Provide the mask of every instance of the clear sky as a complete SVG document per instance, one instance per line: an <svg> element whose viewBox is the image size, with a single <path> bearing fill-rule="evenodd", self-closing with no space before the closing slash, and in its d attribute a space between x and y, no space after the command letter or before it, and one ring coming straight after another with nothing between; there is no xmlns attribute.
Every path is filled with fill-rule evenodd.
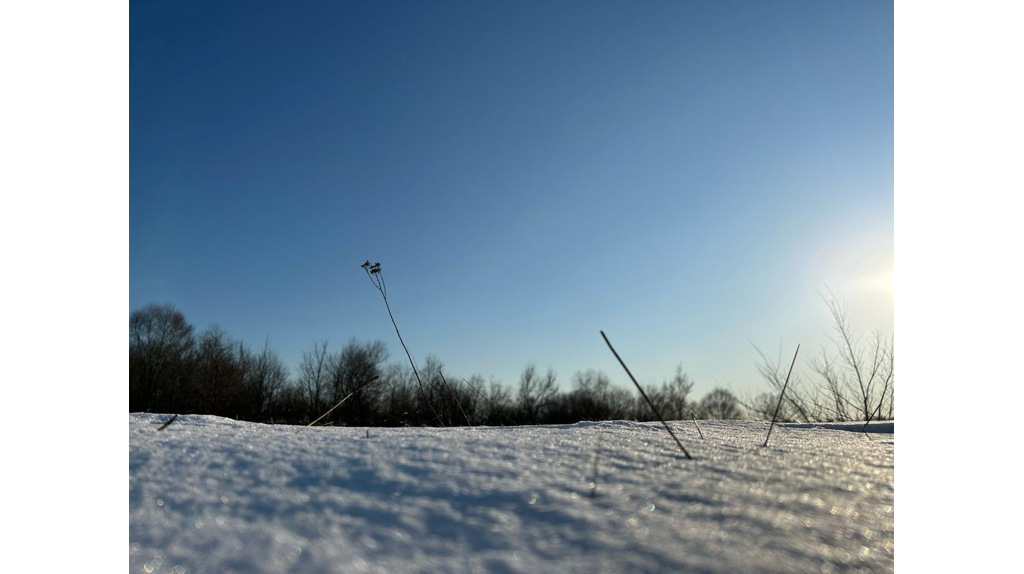
<svg viewBox="0 0 1024 574"><path fill-rule="evenodd" d="M761 390L751 343L788 355L798 342L809 352L825 342L830 323L818 293L827 286L847 300L855 327L893 332L893 6L886 2L522 2L212 2L132 3L130 82L130 310L152 302L172 302L200 329L216 322L235 337L257 346L266 338L292 368L315 340L328 339L335 350L350 337L387 341L394 361L404 358L379 295L358 266L365 260L382 262L393 312L415 357L437 354L457 375L479 373L513 383L526 362L557 369L563 386L578 369L601 368L621 384L629 383L598 335L603 328L641 382L668 379L679 362L696 381L698 396L720 384L736 391Z"/></svg>

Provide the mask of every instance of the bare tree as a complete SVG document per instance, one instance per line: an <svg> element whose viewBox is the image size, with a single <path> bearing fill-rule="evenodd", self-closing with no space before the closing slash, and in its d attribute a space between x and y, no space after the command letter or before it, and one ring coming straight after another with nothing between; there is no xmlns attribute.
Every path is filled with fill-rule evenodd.
<svg viewBox="0 0 1024 574"><path fill-rule="evenodd" d="M308 413L308 404L303 389L291 381L287 381L274 396L268 408L267 416L271 422L281 422L296 423L307 421L311 418Z"/></svg>
<svg viewBox="0 0 1024 574"><path fill-rule="evenodd" d="M894 356L893 340L890 340L888 359L888 377L889 383L888 387L889 391L889 397L886 411L886 420L893 420L894 416L894 377L892 376L893 372Z"/></svg>
<svg viewBox="0 0 1024 574"><path fill-rule="evenodd" d="M577 371L573 377L574 390L567 397L569 416L574 422L584 420L609 420L624 419L631 416L635 402L633 395L627 390L617 386L613 386L608 376L600 370L589 369L585 371Z"/></svg>
<svg viewBox="0 0 1024 574"><path fill-rule="evenodd" d="M785 393L782 405L779 409L781 420L800 419L806 422L818 421L831 419L826 413L817 387L812 386L809 390L803 387L800 375L794 372L789 380L788 388ZM760 359L756 366L758 372L772 390L772 395L781 396L788 373L787 366L781 361L781 346L779 358L774 360L764 353L761 349L754 345ZM773 399L771 409L765 418L769 420L773 418L771 414L775 411L776 405ZM752 404L759 414L760 408Z"/></svg>
<svg viewBox="0 0 1024 574"><path fill-rule="evenodd" d="M514 410L510 393L498 382L491 380L490 394L487 390L483 376L475 373L468 379L463 379L466 389L466 394L473 398L473 411L475 420L483 424L504 426L506 422L513 425L518 423L511 416Z"/></svg>
<svg viewBox="0 0 1024 574"><path fill-rule="evenodd" d="M848 420L851 414L865 421L870 421L884 414L891 419L893 415L893 391L894 384L893 339L885 337L878 331L874 331L870 340L866 342L858 335L851 325L846 305L829 290L828 296L821 296L829 310L833 323L832 356L826 346L822 348L821 356L812 361L811 368L820 378L830 397L830 402L838 416Z"/></svg>
<svg viewBox="0 0 1024 574"><path fill-rule="evenodd" d="M415 378L409 365L391 364L384 367L381 383L379 387L380 392L379 401L381 413L381 424L394 425L407 425L418 421L414 421L417 404L417 388Z"/></svg>
<svg viewBox="0 0 1024 574"><path fill-rule="evenodd" d="M694 384L683 371L681 364L676 367L675 376L669 382L663 382L660 394L662 398L661 411L667 420L681 420L686 419L693 409L688 402L688 396Z"/></svg>
<svg viewBox="0 0 1024 574"><path fill-rule="evenodd" d="M196 400L185 402L188 412L200 412L222 416L236 417L244 413L243 372L240 357L236 351L239 347L219 325L211 325L199 338L192 375L192 390L189 394Z"/></svg>
<svg viewBox="0 0 1024 574"><path fill-rule="evenodd" d="M240 344L239 359L243 373L243 381L247 392L251 418L259 420L264 418L277 395L286 385L288 377L288 372L287 368L278 356L269 346L269 338L267 338L262 349L257 353L250 353Z"/></svg>
<svg viewBox="0 0 1024 574"><path fill-rule="evenodd" d="M505 422L512 421L512 415L514 414L515 406L511 391L499 381L492 378L489 383L489 388L487 394L487 419L488 424L504 424ZM482 383L482 380L478 379L476 381Z"/></svg>
<svg viewBox="0 0 1024 574"><path fill-rule="evenodd" d="M536 365L528 364L524 369L520 377L517 399L518 407L524 418L525 422L536 425L541 419L543 414L551 407L558 393L556 373L550 367L543 378L536 373Z"/></svg>
<svg viewBox="0 0 1024 574"><path fill-rule="evenodd" d="M699 410L701 417L705 419L723 420L740 419L743 414L740 408L739 402L733 394L724 388L716 388L701 399Z"/></svg>
<svg viewBox="0 0 1024 574"><path fill-rule="evenodd" d="M771 393L763 392L751 397L747 394L740 402L749 417L756 420L760 420L771 421L777 407L779 407L777 419L780 422L795 422L799 420L790 406L788 402L785 401L779 406L777 397Z"/></svg>
<svg viewBox="0 0 1024 574"><path fill-rule="evenodd" d="M343 407L332 413L332 420L348 422L352 424L367 423L374 417L377 400L383 391L381 385L363 386L366 382L381 375L388 353L385 344L380 341L372 341L364 344L353 338L338 353L330 355L327 360L329 396L331 405L336 404L344 397L351 393L355 393Z"/></svg>
<svg viewBox="0 0 1024 574"><path fill-rule="evenodd" d="M151 304L130 314L129 323L129 411L177 410L176 400L179 390L187 371L195 345L194 329L186 320L183 314L171 305Z"/></svg>
<svg viewBox="0 0 1024 574"><path fill-rule="evenodd" d="M692 389L693 383L683 371L681 365L677 365L675 375L671 380L663 381L660 386L650 385L644 385L644 391L647 396L646 400L641 396L635 397L634 418L639 421L654 420L651 409L645 401L649 400L654 404L655 410L668 420L681 420L690 418L693 407L688 400L688 396Z"/></svg>
<svg viewBox="0 0 1024 574"><path fill-rule="evenodd" d="M319 342L315 342L312 351L308 352L304 351L298 370L297 381L305 396L309 410L309 415L315 417L326 407L328 381L328 342L326 340Z"/></svg>
<svg viewBox="0 0 1024 574"><path fill-rule="evenodd" d="M424 396L432 415L436 415L434 421L442 426L451 425L456 412L456 408L446 391L439 373L445 369L444 363L435 355L429 353L424 362Z"/></svg>
<svg viewBox="0 0 1024 574"><path fill-rule="evenodd" d="M828 403L827 409L833 414L833 420L842 421L847 421L853 418L850 414L850 407L856 408L855 403L851 402L847 395L846 381L841 377L834 358L830 356L827 347L823 345L819 356L811 359L810 364L811 370L819 376L820 383Z"/></svg>

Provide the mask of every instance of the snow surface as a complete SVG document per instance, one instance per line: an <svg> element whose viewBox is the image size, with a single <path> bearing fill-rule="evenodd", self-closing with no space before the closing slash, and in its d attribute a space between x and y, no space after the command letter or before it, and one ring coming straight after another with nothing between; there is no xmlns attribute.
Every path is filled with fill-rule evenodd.
<svg viewBox="0 0 1024 574"><path fill-rule="evenodd" d="M831 429L776 426L769 448L762 448L767 422L701 422L706 441L699 438L691 421L672 424L696 460L686 461L660 424L617 421L560 426L372 429L368 440L365 428L300 428L239 422L211 416L181 416L163 432L156 431L168 415L129 414L129 564L131 572L591 572L815 572L844 570L893 571L894 563L894 435L865 434ZM591 498L595 452L599 452L596 498Z"/></svg>
<svg viewBox="0 0 1024 574"><path fill-rule="evenodd" d="M783 423L783 426L790 428L817 428L833 430L842 430L869 433L886 433L890 434L894 433L894 421L884 421L870 422L865 425L864 421L859 422L835 423Z"/></svg>

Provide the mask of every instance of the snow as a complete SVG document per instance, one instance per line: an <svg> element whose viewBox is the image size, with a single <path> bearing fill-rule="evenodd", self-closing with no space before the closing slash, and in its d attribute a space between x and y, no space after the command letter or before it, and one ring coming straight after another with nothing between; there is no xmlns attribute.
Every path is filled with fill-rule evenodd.
<svg viewBox="0 0 1024 574"><path fill-rule="evenodd" d="M865 425L864 421L860 422L836 423L786 423L782 426L789 428L817 428L833 430L840 430L870 433L879 433L894 434L894 421L883 421L869 422Z"/></svg>
<svg viewBox="0 0 1024 574"><path fill-rule="evenodd" d="M360 428L271 426L207 416L182 415L163 432L156 431L169 415L129 414L129 563L131 572L669 572L814 572L844 570L892 572L894 564L894 436L785 425L775 427L769 448L761 448L768 423L728 421L702 422L703 441L690 421L672 425L696 460L687 461L661 425L620 421L557 426L370 429ZM596 497L591 498L595 453L599 452Z"/></svg>

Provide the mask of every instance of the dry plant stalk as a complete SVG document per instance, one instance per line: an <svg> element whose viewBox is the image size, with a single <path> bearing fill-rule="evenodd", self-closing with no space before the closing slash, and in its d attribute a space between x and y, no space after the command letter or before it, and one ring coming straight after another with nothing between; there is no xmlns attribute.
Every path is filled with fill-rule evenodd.
<svg viewBox="0 0 1024 574"><path fill-rule="evenodd" d="M638 383L612 345L603 331L600 331L601 334L612 353L623 367L627 374L630 378L654 413L675 441L688 460L692 460L693 458L684 447L681 442L659 412L653 403L649 398L643 389Z"/></svg>
<svg viewBox="0 0 1024 574"><path fill-rule="evenodd" d="M488 397L470 383L464 378L461 379L468 387L474 391L492 407L490 408L495 408L494 402ZM517 423L505 414L500 415L507 420L513 426L517 426ZM499 424L504 428L504 424L499 421Z"/></svg>
<svg viewBox="0 0 1024 574"><path fill-rule="evenodd" d="M771 424L764 443L762 447L767 447L769 438L777 418L778 413L781 406L786 389L791 376L800 347L800 345L798 344L788 373L780 395L779 401L775 410Z"/></svg>
<svg viewBox="0 0 1024 574"><path fill-rule="evenodd" d="M471 427L473 426L468 416L464 410L458 397L448 383L442 372L439 369L438 374L441 378L445 386L454 399L459 409L466 421L467 425Z"/></svg>
<svg viewBox="0 0 1024 574"><path fill-rule="evenodd" d="M156 430L161 431L162 431L172 424L178 418L178 414L174 414L169 420L164 423Z"/></svg>
<svg viewBox="0 0 1024 574"><path fill-rule="evenodd" d="M400 342L406 354L412 368L417 381L421 397L441 425L444 426L444 422L430 402L423 388L423 384L414 361L402 337L399 329L391 311L387 297L386 283L383 276L380 262L373 263L372 266L368 260L361 265L374 286L381 294L386 306L390 318Z"/></svg>
<svg viewBox="0 0 1024 574"><path fill-rule="evenodd" d="M691 417L695 426L697 429L700 436L703 441L705 438L695 418L695 414L691 411Z"/></svg>
<svg viewBox="0 0 1024 574"><path fill-rule="evenodd" d="M336 404L319 417L307 425L297 430L296 433L300 432L305 429L315 425L318 422L330 414L334 410L340 406L359 391L365 387L379 379L379 376L374 375L369 381L364 383L347 395Z"/></svg>

